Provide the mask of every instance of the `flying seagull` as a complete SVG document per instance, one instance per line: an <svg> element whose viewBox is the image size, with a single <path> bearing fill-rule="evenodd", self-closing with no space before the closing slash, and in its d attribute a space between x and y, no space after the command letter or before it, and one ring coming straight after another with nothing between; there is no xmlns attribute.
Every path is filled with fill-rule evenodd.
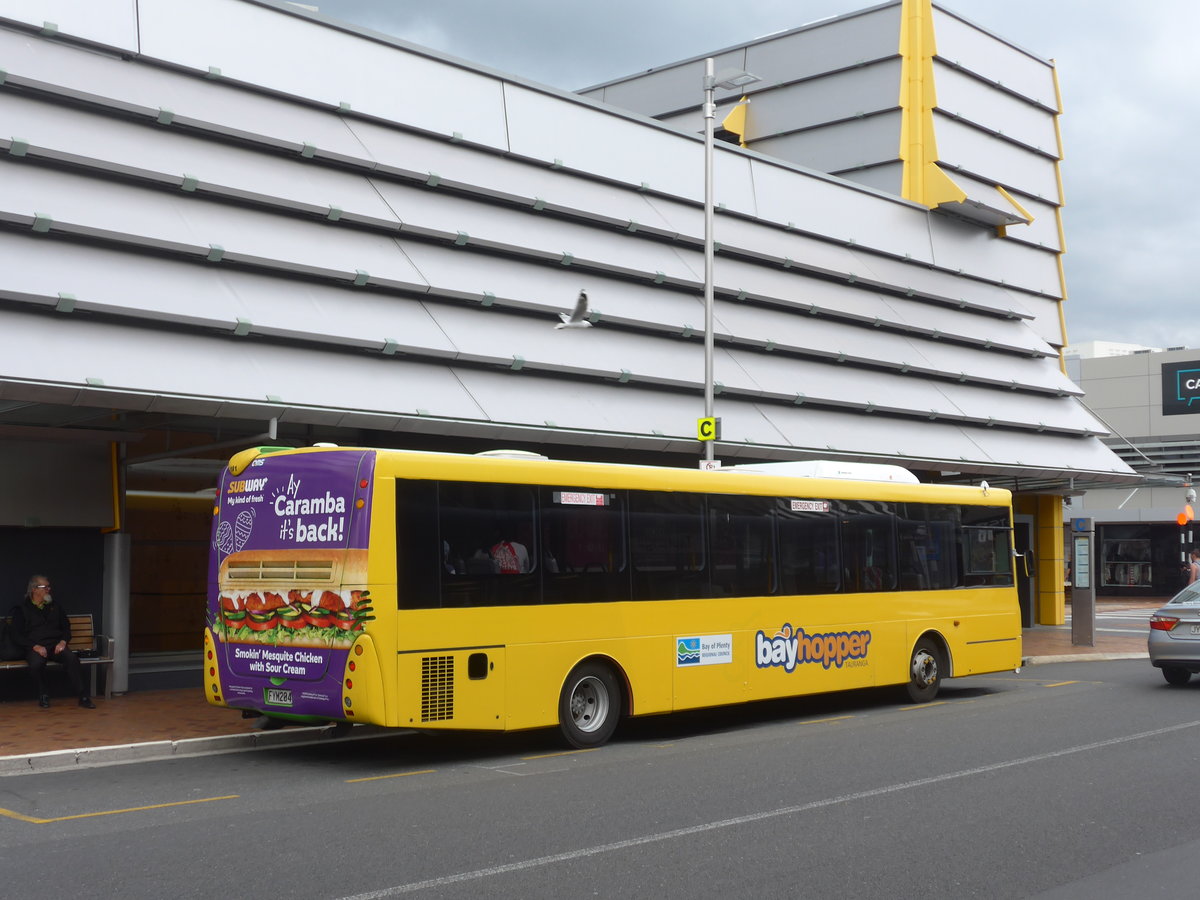
<svg viewBox="0 0 1200 900"><path fill-rule="evenodd" d="M555 329L570 328L584 328L593 326L591 322L587 321L588 311L588 299L585 290L581 289L574 308L571 314L560 313L561 323L554 325Z"/></svg>

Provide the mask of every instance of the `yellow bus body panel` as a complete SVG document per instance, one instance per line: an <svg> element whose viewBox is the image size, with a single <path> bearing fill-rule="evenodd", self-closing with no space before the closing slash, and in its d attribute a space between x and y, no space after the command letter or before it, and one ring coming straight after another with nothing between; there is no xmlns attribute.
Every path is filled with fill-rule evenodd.
<svg viewBox="0 0 1200 900"><path fill-rule="evenodd" d="M754 473L710 472L539 460L534 461L379 450L376 459L367 579L376 616L359 639L364 654L349 659L376 660L378 678L363 680L350 670L353 721L425 729L517 730L558 725L560 692L571 669L588 658L610 660L623 682L628 712L638 716L791 696L906 683L913 648L922 635L931 634L945 646L951 676L1016 669L1021 663L1021 632L1015 588L962 588L938 591L567 604L541 606L401 609L397 593L395 478L573 486L613 490L671 490L752 495L952 503L1009 508L1008 491L981 488L794 478ZM762 658L764 647L777 639L785 644L799 635L818 646L866 647L861 656L780 663ZM715 659L685 665L683 647L696 639L717 649ZM212 703L220 683L209 677L205 687Z"/></svg>

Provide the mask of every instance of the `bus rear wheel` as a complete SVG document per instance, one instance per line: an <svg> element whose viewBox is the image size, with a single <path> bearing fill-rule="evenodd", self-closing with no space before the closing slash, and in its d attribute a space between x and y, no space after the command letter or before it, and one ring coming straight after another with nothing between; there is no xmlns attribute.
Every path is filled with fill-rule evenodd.
<svg viewBox="0 0 1200 900"><path fill-rule="evenodd" d="M580 749L599 746L608 741L615 730L622 705L621 688L616 676L610 667L597 662L585 662L573 669L562 688L559 704L559 720L561 733L569 745Z"/></svg>
<svg viewBox="0 0 1200 900"><path fill-rule="evenodd" d="M934 643L927 638L921 638L914 647L909 668L909 679L905 687L908 698L913 702L920 703L932 701L937 695L941 681L941 655Z"/></svg>

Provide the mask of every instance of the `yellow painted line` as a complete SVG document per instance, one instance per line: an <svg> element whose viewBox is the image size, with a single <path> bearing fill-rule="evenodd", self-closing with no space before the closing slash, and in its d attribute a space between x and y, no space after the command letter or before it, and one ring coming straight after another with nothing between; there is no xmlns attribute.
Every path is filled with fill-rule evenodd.
<svg viewBox="0 0 1200 900"><path fill-rule="evenodd" d="M843 715L845 716L840 716L814 720L810 720L802 721L796 724L802 725L821 724L845 720L854 718L854 715Z"/></svg>
<svg viewBox="0 0 1200 900"><path fill-rule="evenodd" d="M1069 685L1073 684L1080 683L1079 681L1063 681L1065 682L1051 683L1043 685L1043 687L1053 687Z"/></svg>
<svg viewBox="0 0 1200 900"><path fill-rule="evenodd" d="M522 760L526 761L574 755L591 752L595 752L598 748L588 748L586 749L580 749L569 751L565 751L541 755L533 756L521 757Z"/></svg>
<svg viewBox="0 0 1200 900"><path fill-rule="evenodd" d="M931 701L933 702L924 703L913 706L900 707L901 711L908 711L926 709L942 705L946 705L949 701Z"/></svg>
<svg viewBox="0 0 1200 900"><path fill-rule="evenodd" d="M365 777L353 779L347 779L345 783L357 783L389 779L402 777L406 777L411 775L432 774L437 770L417 770L406 772L396 773L385 775Z"/></svg>
<svg viewBox="0 0 1200 900"><path fill-rule="evenodd" d="M224 800L237 799L240 795L223 796L182 801L129 808L103 811L48 818L39 818L28 816L9 810L0 808L0 815L18 820L35 824L46 824L71 820L128 813L145 811Z"/></svg>

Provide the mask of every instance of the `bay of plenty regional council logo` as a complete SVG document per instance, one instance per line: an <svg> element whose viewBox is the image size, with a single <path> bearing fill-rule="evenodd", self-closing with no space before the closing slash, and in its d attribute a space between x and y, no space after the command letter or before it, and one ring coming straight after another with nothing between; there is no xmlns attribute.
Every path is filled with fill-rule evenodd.
<svg viewBox="0 0 1200 900"><path fill-rule="evenodd" d="M677 665L682 666L699 664L700 660L700 640L697 636L692 638L680 638L677 642Z"/></svg>
<svg viewBox="0 0 1200 900"><path fill-rule="evenodd" d="M677 667L702 666L731 663L733 656L733 642L731 634L676 637Z"/></svg>

